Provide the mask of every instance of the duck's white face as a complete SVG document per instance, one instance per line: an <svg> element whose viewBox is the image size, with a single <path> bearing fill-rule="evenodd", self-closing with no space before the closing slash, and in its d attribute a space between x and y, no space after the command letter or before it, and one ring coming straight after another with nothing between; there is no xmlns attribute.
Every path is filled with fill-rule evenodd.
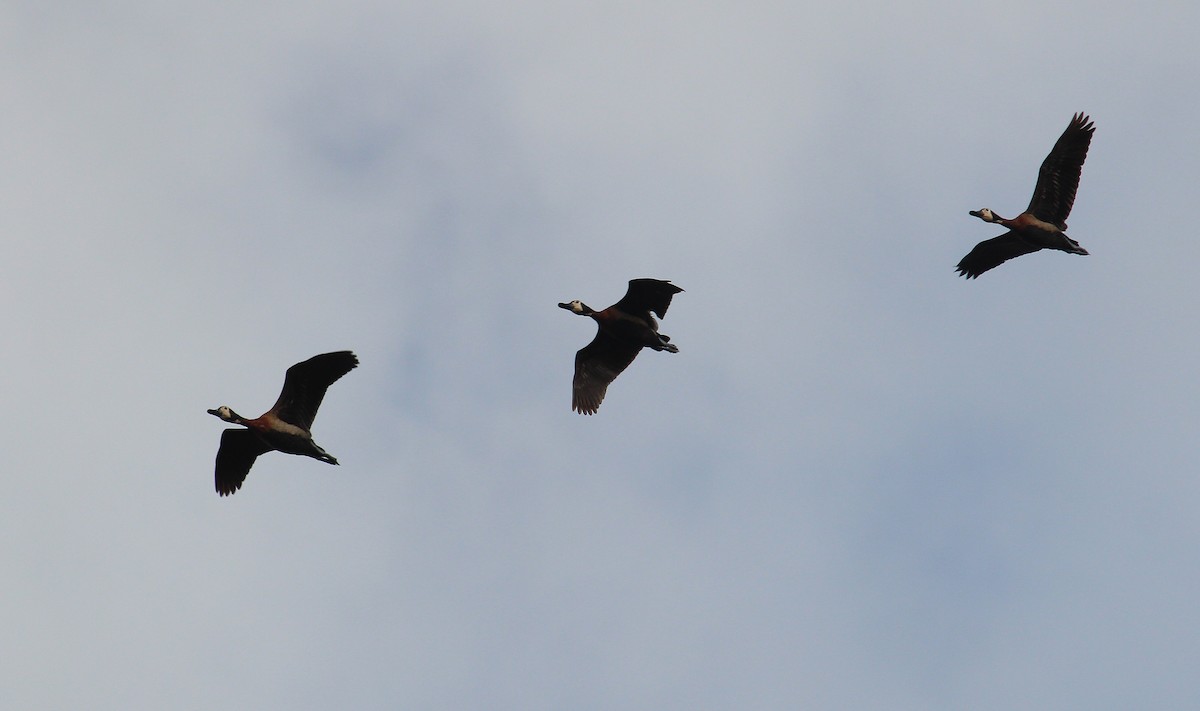
<svg viewBox="0 0 1200 711"><path fill-rule="evenodd" d="M236 417L230 407L223 405L214 410L207 410L208 413L216 416L225 421L231 421L237 418Z"/></svg>
<svg viewBox="0 0 1200 711"><path fill-rule="evenodd" d="M994 214L990 209L986 208L982 208L975 214L979 217L985 221L990 222L994 222L995 218Z"/></svg>
<svg viewBox="0 0 1200 711"><path fill-rule="evenodd" d="M592 309L579 300L574 300L572 301L558 304L559 307L568 310L577 315L591 315L595 313Z"/></svg>

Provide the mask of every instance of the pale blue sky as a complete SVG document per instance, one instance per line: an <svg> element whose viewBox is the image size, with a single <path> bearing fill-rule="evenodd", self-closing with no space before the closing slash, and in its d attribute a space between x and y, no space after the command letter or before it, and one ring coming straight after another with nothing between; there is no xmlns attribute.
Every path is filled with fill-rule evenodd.
<svg viewBox="0 0 1200 711"><path fill-rule="evenodd" d="M1199 9L1178 3L707 4L407 3L118 3L71 6L14 2L0 7L0 211L4 234L6 482L0 517L3 654L0 703L7 708L384 709L829 709L1196 708L1200 615L1200 479L1194 226ZM342 467L272 453L260 459L236 497L215 496L211 468L223 424L204 412L223 403L254 416L272 404L289 364L348 347L363 363L331 389L313 430ZM966 213L985 206L1010 216L1027 205L1040 161L1077 110L1097 123L1069 230L1092 256L1034 253L967 283L952 268L975 243L999 233ZM569 411L572 358L595 328L554 306L571 298L606 307L634 276L670 279L683 287L662 325L681 353L645 353L613 386L595 418Z"/></svg>

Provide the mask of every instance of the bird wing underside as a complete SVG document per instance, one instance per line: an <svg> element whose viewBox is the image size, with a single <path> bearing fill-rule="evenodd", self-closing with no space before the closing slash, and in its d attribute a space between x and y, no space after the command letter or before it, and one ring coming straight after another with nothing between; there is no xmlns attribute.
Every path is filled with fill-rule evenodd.
<svg viewBox="0 0 1200 711"><path fill-rule="evenodd" d="M328 387L358 365L358 359L349 350L318 355L294 365L287 370L282 391L271 412L284 421L310 430Z"/></svg>
<svg viewBox="0 0 1200 711"><path fill-rule="evenodd" d="M959 274L969 279L974 278L1010 259L1039 250L1041 247L1020 239L1011 231L999 236L979 243L958 263L957 268Z"/></svg>
<svg viewBox="0 0 1200 711"><path fill-rule="evenodd" d="M602 402L609 384L630 365L641 350L641 346L631 346L615 339L599 330L593 341L577 352L573 385L572 409L582 414L594 414Z"/></svg>
<svg viewBox="0 0 1200 711"><path fill-rule="evenodd" d="M215 488L218 494L225 496L235 493L240 488L257 457L271 449L249 429L225 429L222 435L215 466Z"/></svg>
<svg viewBox="0 0 1200 711"><path fill-rule="evenodd" d="M1080 178L1082 166L1085 161L1095 127L1086 116L1081 113L1075 115L1041 165L1035 190L1027 210L1040 220L1056 225L1062 230L1066 230L1066 220L1072 208Z"/></svg>
<svg viewBox="0 0 1200 711"><path fill-rule="evenodd" d="M630 280L626 294L614 305L620 310L630 314L640 314L650 312L656 313L660 318L664 317L674 294L682 292L681 288L667 281L654 279L642 278Z"/></svg>

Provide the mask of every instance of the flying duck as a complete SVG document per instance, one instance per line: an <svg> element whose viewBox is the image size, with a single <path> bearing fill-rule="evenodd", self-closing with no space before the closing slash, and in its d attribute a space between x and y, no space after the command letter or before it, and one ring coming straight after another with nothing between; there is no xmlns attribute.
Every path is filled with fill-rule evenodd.
<svg viewBox="0 0 1200 711"><path fill-rule="evenodd" d="M1082 255L1089 254L1080 244L1066 235L1066 219L1072 208L1081 173L1095 127L1086 115L1080 113L1075 115L1041 165L1033 196L1026 211L1011 220L1003 218L986 208L968 213L987 222L999 224L1010 230L1002 235L979 243L957 264L958 273L970 280L1010 259L1046 248Z"/></svg>
<svg viewBox="0 0 1200 711"><path fill-rule="evenodd" d="M598 312L578 300L558 304L559 307L593 319L598 325L596 337L576 354L573 387L572 410L587 415L595 414L604 398L607 387L634 359L643 347L677 354L678 349L667 336L658 332L658 325L651 312L663 319L674 295L684 290L666 280L642 278L630 280L626 294L615 304Z"/></svg>
<svg viewBox="0 0 1200 711"><path fill-rule="evenodd" d="M287 370L282 391L273 407L258 418L247 420L225 405L206 411L227 422L246 427L226 429L222 435L215 466L215 489L220 496L231 495L239 489L257 457L269 451L308 456L336 466L339 462L314 442L310 429L328 387L359 364L357 357L349 350L318 355L292 366Z"/></svg>

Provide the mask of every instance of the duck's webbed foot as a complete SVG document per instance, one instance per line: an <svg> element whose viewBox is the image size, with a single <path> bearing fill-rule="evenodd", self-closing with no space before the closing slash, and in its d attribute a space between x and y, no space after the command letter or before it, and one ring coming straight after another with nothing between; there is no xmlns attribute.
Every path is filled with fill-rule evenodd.
<svg viewBox="0 0 1200 711"><path fill-rule="evenodd" d="M313 441L312 446L313 452L307 455L332 465L339 465L338 459L328 453Z"/></svg>

